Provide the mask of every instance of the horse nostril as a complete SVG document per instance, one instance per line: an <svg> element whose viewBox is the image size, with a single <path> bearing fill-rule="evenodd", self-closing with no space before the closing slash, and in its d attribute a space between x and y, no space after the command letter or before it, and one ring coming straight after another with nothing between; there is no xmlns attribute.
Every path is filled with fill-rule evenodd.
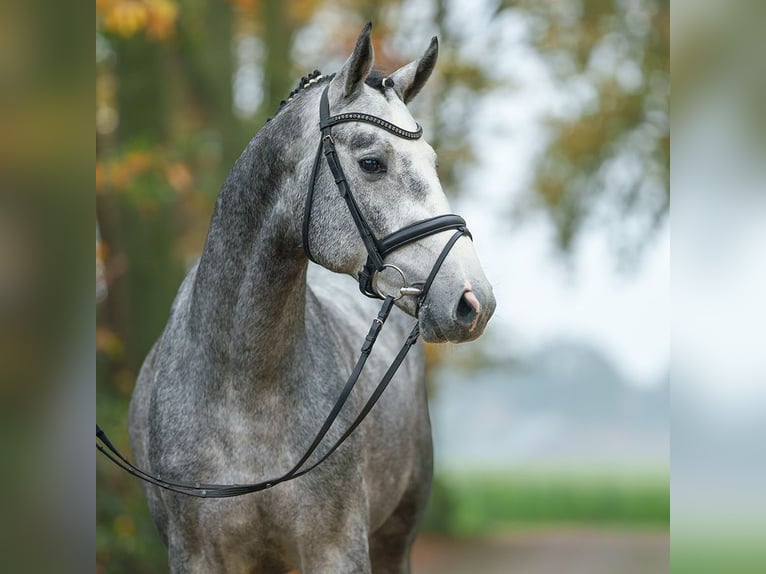
<svg viewBox="0 0 766 574"><path fill-rule="evenodd" d="M470 327L472 329L475 325L476 321L481 310L480 302L472 291L465 291L461 297L456 309L456 320L459 324Z"/></svg>

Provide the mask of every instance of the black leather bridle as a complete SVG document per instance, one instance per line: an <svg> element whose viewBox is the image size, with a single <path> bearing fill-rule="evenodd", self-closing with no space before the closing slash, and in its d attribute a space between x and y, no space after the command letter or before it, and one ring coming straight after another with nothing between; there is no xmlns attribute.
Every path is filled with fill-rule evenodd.
<svg viewBox="0 0 766 574"><path fill-rule="evenodd" d="M368 254L366 263L359 272L358 277L360 291L368 297L377 298L385 298L374 285L375 274L392 265L384 263L384 258L394 251L408 244L434 234L453 229L471 237L463 218L454 214L446 214L419 221L400 229L381 239L377 238L364 217L352 193L339 161L332 132L332 127L341 123L356 122L368 123L385 130L403 139L416 140L422 136L422 128L418 125L416 131L409 131L376 116L358 112L343 113L334 116L330 115L328 92L329 83L322 93L320 101L320 120L321 140L316 153L305 203L302 232L302 238L304 249L310 259L315 261L310 248L309 237L309 226L313 201L314 188L323 154L326 160L341 196L344 199ZM404 274L396 268L404 279ZM415 294L411 290L408 294Z"/></svg>
<svg viewBox="0 0 766 574"><path fill-rule="evenodd" d="M403 296L416 296L416 316L419 311L441 266L458 239L464 235L471 236L462 217L453 214L441 215L411 224L381 239L377 239L356 203L340 164L331 130L332 126L348 122L363 122L372 124L402 138L414 140L422 136L421 126L415 131L408 131L376 116L355 112L330 116L328 96L329 83L321 95L320 106L321 141L315 157L305 205L302 233L304 249L313 262L308 240L310 219L315 183L321 163L320 158L324 155L340 192L346 203L368 253L367 261L358 276L360 291L370 297L384 299L377 317L373 321L360 351L360 355L343 389L312 443L298 462L287 472L273 479L245 485L234 484L230 485L168 481L137 468L116 448L101 428L97 424L97 449L122 469L146 482L170 491L201 498L223 498L234 497L264 490L304 475L318 466L333 454L364 420L383 393L419 336L419 327L417 321L394 360L360 412L345 432L318 460L307 466L308 460L318 447L341 411L359 378L382 327L390 313L395 301ZM420 287L408 286L405 275L399 268L384 262L385 256L410 243L446 230L455 230L437 258L427 278ZM375 275L386 268L393 268L401 275L403 284L397 295L384 295L375 286Z"/></svg>

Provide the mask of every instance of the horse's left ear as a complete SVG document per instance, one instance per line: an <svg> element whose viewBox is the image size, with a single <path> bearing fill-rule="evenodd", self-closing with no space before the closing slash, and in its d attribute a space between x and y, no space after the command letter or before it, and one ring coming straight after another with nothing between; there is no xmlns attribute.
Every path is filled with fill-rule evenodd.
<svg viewBox="0 0 766 574"><path fill-rule="evenodd" d="M359 36L353 52L336 75L330 85L331 101L335 103L353 96L360 90L372 69L374 58L374 52L370 36L372 25L371 21L364 28Z"/></svg>
<svg viewBox="0 0 766 574"><path fill-rule="evenodd" d="M435 67L438 55L438 38L434 36L431 41L429 46L421 58L404 66L389 76L394 81L394 89L405 103L409 103L419 92L429 78L432 72Z"/></svg>

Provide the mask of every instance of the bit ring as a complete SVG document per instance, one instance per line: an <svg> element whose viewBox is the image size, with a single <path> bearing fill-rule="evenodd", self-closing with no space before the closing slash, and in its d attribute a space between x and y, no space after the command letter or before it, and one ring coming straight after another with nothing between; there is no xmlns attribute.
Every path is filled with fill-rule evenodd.
<svg viewBox="0 0 766 574"><path fill-rule="evenodd" d="M386 299L386 295L380 289L378 285L378 278L380 273L387 268L392 269L398 273L401 278L401 285L398 296L392 298L396 301L403 296L402 290L406 288L407 284L407 280L403 271L395 265L386 263L374 273L372 283L373 288L376 294L382 298Z"/></svg>

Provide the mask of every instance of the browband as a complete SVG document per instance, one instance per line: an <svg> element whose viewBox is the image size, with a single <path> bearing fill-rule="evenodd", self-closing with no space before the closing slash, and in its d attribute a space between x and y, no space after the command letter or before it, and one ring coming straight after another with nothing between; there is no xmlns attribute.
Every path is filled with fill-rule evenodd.
<svg viewBox="0 0 766 574"><path fill-rule="evenodd" d="M320 125L322 129L342 123L351 122L365 122L374 125L402 138L415 140L420 138L423 132L422 128L418 123L416 131L412 131L406 130L396 125L381 118L367 114L355 112L337 114L329 118Z"/></svg>

